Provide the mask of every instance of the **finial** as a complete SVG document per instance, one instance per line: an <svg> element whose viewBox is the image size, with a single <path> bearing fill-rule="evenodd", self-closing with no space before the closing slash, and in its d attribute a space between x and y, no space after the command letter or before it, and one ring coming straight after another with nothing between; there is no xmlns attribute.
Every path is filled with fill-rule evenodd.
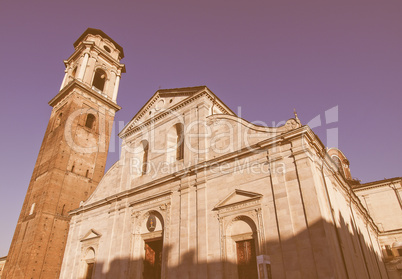
<svg viewBox="0 0 402 279"><path fill-rule="evenodd" d="M301 123L299 119L295 108L294 109L295 121L296 119L297 123L301 125Z"/></svg>

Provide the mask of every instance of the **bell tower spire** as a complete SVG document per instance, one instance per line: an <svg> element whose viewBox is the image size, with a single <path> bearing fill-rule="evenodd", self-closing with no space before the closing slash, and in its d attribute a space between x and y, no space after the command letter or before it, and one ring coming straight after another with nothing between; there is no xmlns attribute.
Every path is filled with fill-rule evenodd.
<svg viewBox="0 0 402 279"><path fill-rule="evenodd" d="M68 212L79 207L80 202L87 199L95 189L104 174L110 137L115 114L120 108L116 102L121 73L125 73L125 66L119 62L124 56L123 48L101 30L88 28L74 44L75 52L64 62L66 67L64 77L59 92L48 104L53 107L50 118L33 172L10 248L2 278L58 278L62 262L69 226L70 219Z"/></svg>

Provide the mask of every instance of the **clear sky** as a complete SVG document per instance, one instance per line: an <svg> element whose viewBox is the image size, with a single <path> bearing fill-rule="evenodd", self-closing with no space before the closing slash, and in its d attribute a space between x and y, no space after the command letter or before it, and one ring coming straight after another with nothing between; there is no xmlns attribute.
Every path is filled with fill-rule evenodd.
<svg viewBox="0 0 402 279"><path fill-rule="evenodd" d="M352 176L365 182L401 176L402 137L402 1L339 0L335 1L265 0L232 1L210 0L199 1L139 0L96 1L90 0L15 1L3 0L0 4L0 114L2 121L0 167L0 256L6 256L51 111L48 101L57 94L64 74L64 61L74 52L73 43L88 27L101 29L124 48L127 73L123 75L117 102L123 107L116 115L116 128L107 167L118 159L117 123L127 123L158 88L169 88L206 85L236 112L241 106L241 116L250 121L262 121L271 126L292 117L295 107L303 124L322 122L314 130L324 143L332 143L327 137L328 128L338 133L338 144L351 163Z"/></svg>

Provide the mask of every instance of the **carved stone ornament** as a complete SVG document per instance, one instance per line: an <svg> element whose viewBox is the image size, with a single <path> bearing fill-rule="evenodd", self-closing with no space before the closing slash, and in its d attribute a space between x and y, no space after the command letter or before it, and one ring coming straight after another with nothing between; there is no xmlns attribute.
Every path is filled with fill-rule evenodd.
<svg viewBox="0 0 402 279"><path fill-rule="evenodd" d="M148 218L146 226L147 226L148 231L153 232L155 230L156 226L156 218L154 214L150 214Z"/></svg>
<svg viewBox="0 0 402 279"><path fill-rule="evenodd" d="M288 131L301 127L300 123L299 123L294 119L292 118L287 121L285 125L286 131Z"/></svg>
<svg viewBox="0 0 402 279"><path fill-rule="evenodd" d="M208 126L212 126L215 122L215 119L213 118L208 118L206 122L206 123Z"/></svg>

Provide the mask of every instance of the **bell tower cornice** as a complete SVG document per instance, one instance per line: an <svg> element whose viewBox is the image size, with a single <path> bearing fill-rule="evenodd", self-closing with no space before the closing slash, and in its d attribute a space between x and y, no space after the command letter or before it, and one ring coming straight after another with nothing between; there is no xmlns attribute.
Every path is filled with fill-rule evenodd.
<svg viewBox="0 0 402 279"><path fill-rule="evenodd" d="M87 53L89 57L93 57L97 58L97 57L100 53L104 54L102 56L110 63L118 69L121 73L125 73L126 69L125 64L120 63L116 61L113 57L106 53L102 53L103 51L92 42L83 42L83 45L80 45L79 49L76 50L68 59L63 61L65 66L67 67L72 64L72 62L83 56Z"/></svg>
<svg viewBox="0 0 402 279"><path fill-rule="evenodd" d="M120 110L122 108L121 107L111 100L96 92L87 85L77 80L74 80L74 81L70 83L59 92L55 97L51 99L48 103L50 106L54 107L72 92L78 92L74 89L77 89L83 93L95 98L99 101L115 110L116 112Z"/></svg>

